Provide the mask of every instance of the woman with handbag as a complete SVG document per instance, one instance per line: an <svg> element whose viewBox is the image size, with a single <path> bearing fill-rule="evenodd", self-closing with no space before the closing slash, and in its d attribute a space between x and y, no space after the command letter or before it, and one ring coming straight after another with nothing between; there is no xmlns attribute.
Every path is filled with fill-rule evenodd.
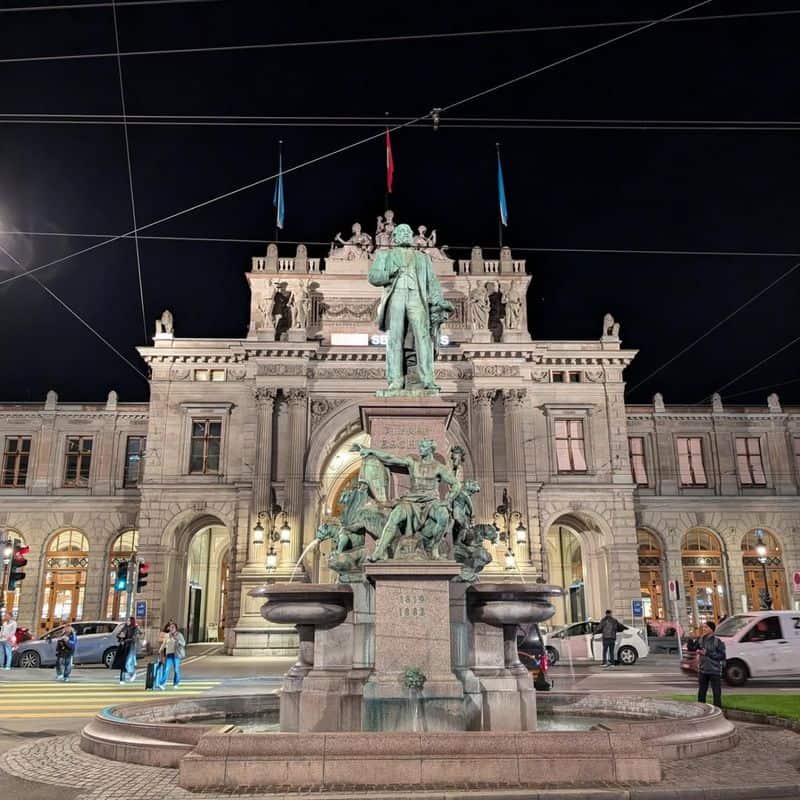
<svg viewBox="0 0 800 800"><path fill-rule="evenodd" d="M141 632L135 617L131 616L117 636L119 644L112 667L120 669L119 685L134 681L136 677L137 657L137 644Z"/></svg>
<svg viewBox="0 0 800 800"><path fill-rule="evenodd" d="M159 672L158 690L164 690L171 666L173 673L173 688L178 688L181 679L180 670L181 662L185 656L185 640L183 636L178 630L175 623L171 622L168 627L168 633L160 648L160 657L163 652L164 663Z"/></svg>

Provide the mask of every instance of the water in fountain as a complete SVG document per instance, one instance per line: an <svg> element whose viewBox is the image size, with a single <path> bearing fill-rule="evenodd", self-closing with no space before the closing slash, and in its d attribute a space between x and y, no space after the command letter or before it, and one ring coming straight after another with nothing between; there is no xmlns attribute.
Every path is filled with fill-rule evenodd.
<svg viewBox="0 0 800 800"><path fill-rule="evenodd" d="M290 577L289 582L290 584L293 580L298 570L302 565L303 561L305 557L309 552L312 549L318 544L318 540L315 538L306 546L300 555L295 565Z"/></svg>

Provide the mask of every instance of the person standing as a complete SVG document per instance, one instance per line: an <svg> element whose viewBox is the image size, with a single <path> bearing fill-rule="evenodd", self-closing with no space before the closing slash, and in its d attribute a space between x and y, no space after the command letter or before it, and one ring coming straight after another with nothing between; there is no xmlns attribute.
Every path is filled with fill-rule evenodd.
<svg viewBox="0 0 800 800"><path fill-rule="evenodd" d="M721 691L721 678L723 673L726 657L726 649L724 644L715 634L716 624L712 621L707 621L701 625L701 637L695 643L694 649L699 652L698 679L698 702L705 703L709 686L711 686L713 698L713 703L717 708L722 708Z"/></svg>
<svg viewBox="0 0 800 800"><path fill-rule="evenodd" d="M73 627L68 624L65 629L63 635L56 641L56 680L62 680L68 683L72 671L74 655L77 647L77 636Z"/></svg>
<svg viewBox="0 0 800 800"><path fill-rule="evenodd" d="M12 668L13 650L16 640L17 624L11 613L7 611L4 616L4 620L0 630L0 650L2 651L3 659L2 668L8 670Z"/></svg>
<svg viewBox="0 0 800 800"><path fill-rule="evenodd" d="M118 635L119 647L113 666L120 668L120 685L123 685L126 681L131 682L135 680L137 663L136 656L137 647L140 631L135 617L131 616Z"/></svg>
<svg viewBox="0 0 800 800"><path fill-rule="evenodd" d="M602 639L602 653L603 667L613 667L615 660L615 647L617 634L621 628L620 623L614 618L610 609L607 609L605 615L599 625L599 629Z"/></svg>
<svg viewBox="0 0 800 800"><path fill-rule="evenodd" d="M159 677L158 690L164 690L171 666L173 673L173 688L178 688L181 679L180 670L180 664L185 655L185 640L174 622L170 622L168 633L160 648L164 655L164 665L159 671Z"/></svg>

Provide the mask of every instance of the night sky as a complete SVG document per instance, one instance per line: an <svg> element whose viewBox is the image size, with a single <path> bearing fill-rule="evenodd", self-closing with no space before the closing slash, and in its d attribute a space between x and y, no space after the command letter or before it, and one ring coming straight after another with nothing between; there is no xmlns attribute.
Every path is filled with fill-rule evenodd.
<svg viewBox="0 0 800 800"><path fill-rule="evenodd" d="M392 134L396 171L392 206L399 220L435 228L453 256L465 257L475 243L491 258L498 247L495 142L501 141L510 223L504 238L533 275L528 318L536 339L597 339L606 311L620 322L624 346L641 350L627 374L630 402L646 402L660 390L668 403L696 403L796 338L800 268L648 381L635 385L794 265L800 257L569 253L570 249L729 251L799 254L800 120L791 130L595 130L496 128L491 120L799 121L800 20L797 15L662 24L444 113L438 132L428 123ZM342 126L344 116L411 119L630 30L632 26L377 43L341 44L189 54L138 55L122 57L127 115L331 116L337 126L129 126L136 210L139 226L277 172L277 140L283 139L286 168L366 137L381 127ZM116 57L0 63L0 244L29 269L98 242L93 239L11 235L13 231L117 235L133 228L122 125L7 122L13 114L120 115L121 109ZM555 1L370 4L221 0L205 3L117 6L121 51L218 46L654 19L688 7L690 2ZM28 278L0 286L3 337L0 349L1 400L41 401L50 387L65 401L102 400L113 387L123 401L147 399L147 383ZM140 240L148 338L163 308L172 309L178 337L241 337L249 322L245 272L263 244ZM285 176L286 224L281 239L308 242L311 255L325 255L330 239L358 219L371 234L384 203L384 150L381 138ZM141 369L135 347L144 343L134 242L125 238L37 274L40 278ZM2 59L115 51L112 8L0 13ZM274 230L273 183L268 182L145 231L149 235L269 240ZM775 386L784 404L800 403L799 342L734 383L722 395L730 403L762 404ZM789 9L798 3L714 1L688 16ZM20 271L0 253L0 281ZM483 127L455 128L464 117L481 118ZM0 8L45 4L35 1L0 4Z"/></svg>

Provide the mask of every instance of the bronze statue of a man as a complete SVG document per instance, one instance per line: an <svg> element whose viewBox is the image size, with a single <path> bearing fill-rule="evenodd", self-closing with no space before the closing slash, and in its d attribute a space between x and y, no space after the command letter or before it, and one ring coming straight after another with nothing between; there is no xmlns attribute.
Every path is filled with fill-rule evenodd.
<svg viewBox="0 0 800 800"><path fill-rule="evenodd" d="M435 335L442 320L452 309L452 304L443 298L441 286L434 272L430 256L414 247L412 230L407 224L400 224L392 232L392 248L377 251L368 274L368 280L373 285L385 288L378 312L378 325L380 330L388 332L386 351L386 375L390 390L404 389L406 372L403 345L407 329L410 328L413 336L418 376L423 389L438 391L434 376Z"/></svg>

